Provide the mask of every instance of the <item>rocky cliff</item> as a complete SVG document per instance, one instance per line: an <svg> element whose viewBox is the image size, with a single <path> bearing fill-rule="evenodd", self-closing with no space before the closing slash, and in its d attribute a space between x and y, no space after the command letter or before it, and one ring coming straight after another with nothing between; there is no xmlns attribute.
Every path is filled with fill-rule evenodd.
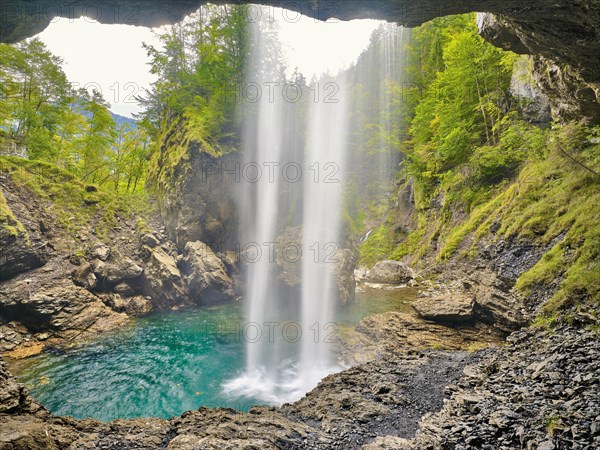
<svg viewBox="0 0 600 450"><path fill-rule="evenodd" d="M41 351L45 346L60 345L121 326L131 317L143 315L155 310L175 308L195 304L207 304L235 299L235 295L231 273L232 267L226 268L210 249L199 242L190 243L180 252L175 244L171 242L158 214L152 210L151 204L142 200L139 206L128 206L117 196L81 183L68 174L48 165L12 158L1 158L0 163L0 253L0 351L16 356L25 356Z"/></svg>

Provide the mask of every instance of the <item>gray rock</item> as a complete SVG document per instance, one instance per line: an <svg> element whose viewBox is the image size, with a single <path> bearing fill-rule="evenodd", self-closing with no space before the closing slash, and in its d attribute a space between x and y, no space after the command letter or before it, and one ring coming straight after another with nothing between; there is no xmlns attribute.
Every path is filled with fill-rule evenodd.
<svg viewBox="0 0 600 450"><path fill-rule="evenodd" d="M210 304L235 299L235 294L233 282L227 273L224 263L219 258L210 248L209 246L199 241L186 243L184 254L180 264L184 280L187 286L190 297L196 304Z"/></svg>
<svg viewBox="0 0 600 450"><path fill-rule="evenodd" d="M92 262L92 266L94 267L94 272L105 289L109 289L120 283L137 279L141 276L144 271L143 268L130 258L126 257L119 257L113 262L109 263L105 263L97 259Z"/></svg>
<svg viewBox="0 0 600 450"><path fill-rule="evenodd" d="M110 247L102 243L99 243L94 246L91 252L91 257L94 258L98 259L101 261L106 261L111 255L111 251Z"/></svg>
<svg viewBox="0 0 600 450"><path fill-rule="evenodd" d="M377 263L370 271L368 276L368 280L373 283L390 284L406 284L415 278L415 274L405 263L397 261L386 260Z"/></svg>
<svg viewBox="0 0 600 450"><path fill-rule="evenodd" d="M421 317L427 320L431 320L437 322L449 324L461 324L473 320L474 316L474 307L475 303L473 299L463 295L455 294L445 296L426 298L420 298L411 304Z"/></svg>
<svg viewBox="0 0 600 450"><path fill-rule="evenodd" d="M143 290L146 296L149 296L154 307L159 308L168 308L184 304L189 303L188 294L180 271L174 258L168 254L161 248L150 249L149 247L144 247L145 251L148 255L148 260L143 275L142 280Z"/></svg>
<svg viewBox="0 0 600 450"><path fill-rule="evenodd" d="M124 310L129 316L134 317L140 317L148 314L152 312L153 308L152 304L149 299L142 296L136 296L132 297L123 299Z"/></svg>
<svg viewBox="0 0 600 450"><path fill-rule="evenodd" d="M97 285L98 279L93 271L94 269L91 264L86 262L84 263L75 270L72 275L73 281L76 285L83 287L89 290L93 290Z"/></svg>
<svg viewBox="0 0 600 450"><path fill-rule="evenodd" d="M160 245L160 241L158 239L155 235L150 233L145 233L140 239L140 243L145 246L147 246L151 248L154 248Z"/></svg>

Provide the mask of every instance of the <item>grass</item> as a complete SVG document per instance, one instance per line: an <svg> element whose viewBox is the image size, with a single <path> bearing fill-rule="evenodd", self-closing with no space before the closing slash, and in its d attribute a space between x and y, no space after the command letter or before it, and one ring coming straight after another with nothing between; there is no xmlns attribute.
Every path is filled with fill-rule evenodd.
<svg viewBox="0 0 600 450"><path fill-rule="evenodd" d="M595 132L578 125L568 125L542 134L534 130L531 135L538 139L545 139L545 146L536 143L536 150L513 178L487 188L494 194L488 199L481 195L475 203L471 202L473 190L463 177L447 177L449 185L439 185L430 197L430 204L420 206L418 230L408 233L397 247L390 243L401 236L393 234L393 220L379 227L361 247L361 261L371 263L384 258L399 259L408 255L415 262L429 251L435 254L437 263L445 264L453 257L463 258L477 256L482 240L523 241L550 248L540 260L517 280L516 288L526 299L540 289L555 289L552 298L544 305L534 326L552 327L560 321L575 317L577 309L600 319L600 178L592 173L600 171L600 145L591 143L586 137ZM592 170L588 170L564 155L564 151ZM464 207L466 203L475 204L483 201L471 209ZM441 207L433 205L441 199ZM465 248L464 252L457 253L461 247Z"/></svg>
<svg viewBox="0 0 600 450"><path fill-rule="evenodd" d="M544 425L549 436L553 436L558 427L560 426L561 422L560 417L556 414L552 414L550 415L545 417L544 421Z"/></svg>
<svg viewBox="0 0 600 450"><path fill-rule="evenodd" d="M82 228L88 228L101 239L107 239L117 224L117 217L128 219L138 214L146 214L153 208L145 194L116 194L111 190L107 190L80 182L75 176L66 171L48 163L9 157L0 157L0 172L8 173L13 183L30 191L48 208L55 220L55 224L65 237L71 238L78 235Z"/></svg>
<svg viewBox="0 0 600 450"><path fill-rule="evenodd" d="M23 233L27 233L24 227L17 219L14 215L12 211L9 207L4 196L0 190L0 227L9 233L9 235L16 236Z"/></svg>
<svg viewBox="0 0 600 450"><path fill-rule="evenodd" d="M393 251L393 246L391 242L393 238L392 231L386 221L370 234L368 238L361 246L359 250L359 262L360 264L370 268L377 262L387 257Z"/></svg>

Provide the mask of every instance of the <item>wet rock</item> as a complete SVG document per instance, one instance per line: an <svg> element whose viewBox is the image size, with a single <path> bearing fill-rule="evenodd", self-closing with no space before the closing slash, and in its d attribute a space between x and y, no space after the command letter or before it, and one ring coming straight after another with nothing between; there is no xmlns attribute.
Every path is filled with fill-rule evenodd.
<svg viewBox="0 0 600 450"><path fill-rule="evenodd" d="M227 272L224 264L210 248L205 244L198 241L186 243L184 254L180 264L184 280L187 285L190 297L196 304L208 304L231 300L235 299L235 293L233 283Z"/></svg>
<svg viewBox="0 0 600 450"><path fill-rule="evenodd" d="M46 411L41 406L30 397L24 385L20 383L9 373L3 360L0 358L0 415L5 414L33 414ZM0 431L0 445L3 441L4 433ZM2 428L0 421L0 430Z"/></svg>
<svg viewBox="0 0 600 450"><path fill-rule="evenodd" d="M413 307L422 318L436 322L451 324L459 324L472 321L474 317L474 307L475 303L473 299L466 296L456 294L451 296L445 296L426 298L420 298L411 304Z"/></svg>
<svg viewBox="0 0 600 450"><path fill-rule="evenodd" d="M245 271L260 258L272 258L274 262L274 271L279 286L280 298L292 304L301 302L301 290L303 258L314 258L317 254L314 249L307 249L303 247L303 233L301 227L288 227L282 234L278 236L271 248L257 249L252 246L240 257L241 271ZM345 304L354 298L356 284L354 274L357 257L357 251L351 243L338 244L333 243L321 247L317 256L320 263L320 269L329 273L334 281L331 288L331 294L337 304Z"/></svg>
<svg viewBox="0 0 600 450"><path fill-rule="evenodd" d="M124 304L124 309L128 316L135 317L140 317L149 314L153 309L152 303L149 299L142 296L133 296L135 297L125 298L123 302Z"/></svg>
<svg viewBox="0 0 600 450"><path fill-rule="evenodd" d="M522 57L516 62L510 84L510 94L518 101L520 116L525 120L531 123L544 127L548 126L552 120L550 104L548 97L542 92L533 78L532 70L532 63L528 57Z"/></svg>
<svg viewBox="0 0 600 450"><path fill-rule="evenodd" d="M397 261L392 261L391 260L378 262L370 271L368 277L368 281L375 283L390 284L407 284L415 278L414 272L405 263Z"/></svg>

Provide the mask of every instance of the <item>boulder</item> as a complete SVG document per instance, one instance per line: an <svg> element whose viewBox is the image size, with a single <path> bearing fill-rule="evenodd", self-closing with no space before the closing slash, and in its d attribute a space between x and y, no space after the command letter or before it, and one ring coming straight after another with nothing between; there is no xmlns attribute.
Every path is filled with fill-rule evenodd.
<svg viewBox="0 0 600 450"><path fill-rule="evenodd" d="M145 246L152 248L158 247L160 245L160 241L159 240L154 234L150 233L145 233L147 234L142 235L140 239L140 243Z"/></svg>
<svg viewBox="0 0 600 450"><path fill-rule="evenodd" d="M397 261L386 260L377 263L370 271L368 277L368 281L375 283L388 284L404 284L408 283L414 279L415 275L411 268L408 267L405 263Z"/></svg>
<svg viewBox="0 0 600 450"><path fill-rule="evenodd" d="M421 298L413 302L412 306L423 319L429 320L450 325L455 324L461 324L472 321L474 317L474 307L475 303L473 299L462 295L455 294L453 295L425 298Z"/></svg>
<svg viewBox="0 0 600 450"><path fill-rule="evenodd" d="M235 296L234 284L227 272L225 265L217 255L213 252L209 246L199 241L195 241L186 243L183 257L180 264L184 279L189 291L190 298L197 304L210 304L223 301L233 300Z"/></svg>
<svg viewBox="0 0 600 450"><path fill-rule="evenodd" d="M152 304L149 299L142 296L135 296L133 297L125 298L123 302L126 314L132 317L140 317L152 312L153 308Z"/></svg>
<svg viewBox="0 0 600 450"><path fill-rule="evenodd" d="M130 282L139 278L145 270L129 257L121 257L114 262L106 263L98 259L94 260L92 264L95 274L98 278L102 286L106 289L111 288L123 282Z"/></svg>
<svg viewBox="0 0 600 450"><path fill-rule="evenodd" d="M91 264L86 262L77 268L72 274L73 282L77 285L89 290L92 290L96 287L98 280L96 276L93 271L94 270Z"/></svg>
<svg viewBox="0 0 600 450"><path fill-rule="evenodd" d="M111 251L110 247L102 243L99 243L94 246L91 252L91 257L97 259L101 261L106 261L111 255Z"/></svg>
<svg viewBox="0 0 600 450"><path fill-rule="evenodd" d="M144 272L142 282L144 294L150 297L153 305L158 308L168 308L187 303L188 299L188 293L186 289L179 269L174 258L168 254L160 247L152 249L148 247L144 247L143 252L148 258Z"/></svg>

